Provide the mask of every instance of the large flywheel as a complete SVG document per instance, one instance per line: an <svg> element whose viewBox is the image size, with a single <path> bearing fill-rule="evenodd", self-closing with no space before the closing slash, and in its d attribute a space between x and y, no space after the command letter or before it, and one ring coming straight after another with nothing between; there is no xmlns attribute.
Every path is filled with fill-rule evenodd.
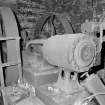
<svg viewBox="0 0 105 105"><path fill-rule="evenodd" d="M15 65L17 63L15 62L20 63L21 59L20 61L19 41L19 35L18 28L15 16L13 12L10 8L6 7L0 7L0 46L1 62L5 65L3 69L6 69L4 70L5 78L5 82L7 85L12 83L17 82L19 76L18 67L19 66Z"/></svg>

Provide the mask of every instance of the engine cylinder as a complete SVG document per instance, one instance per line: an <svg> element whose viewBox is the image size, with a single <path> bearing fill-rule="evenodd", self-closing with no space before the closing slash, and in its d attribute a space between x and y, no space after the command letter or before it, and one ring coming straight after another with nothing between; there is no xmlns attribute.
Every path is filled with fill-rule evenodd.
<svg viewBox="0 0 105 105"><path fill-rule="evenodd" d="M76 34L72 34L60 35L53 36L45 41L45 42L42 49L44 58L51 64L54 65L62 67L71 69L71 70L80 72L81 71L86 71L89 67L93 66L94 60L95 60L96 52L96 46L93 40L94 40L94 38L90 36L80 33Z"/></svg>

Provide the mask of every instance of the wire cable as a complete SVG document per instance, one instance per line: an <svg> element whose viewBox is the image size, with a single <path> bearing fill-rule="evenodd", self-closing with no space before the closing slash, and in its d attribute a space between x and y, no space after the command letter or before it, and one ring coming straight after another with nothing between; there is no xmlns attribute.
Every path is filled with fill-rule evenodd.
<svg viewBox="0 0 105 105"><path fill-rule="evenodd" d="M95 96L100 95L105 95L105 93L100 92L98 93L93 94L88 97L84 98L81 103L82 103L87 100L91 101Z"/></svg>

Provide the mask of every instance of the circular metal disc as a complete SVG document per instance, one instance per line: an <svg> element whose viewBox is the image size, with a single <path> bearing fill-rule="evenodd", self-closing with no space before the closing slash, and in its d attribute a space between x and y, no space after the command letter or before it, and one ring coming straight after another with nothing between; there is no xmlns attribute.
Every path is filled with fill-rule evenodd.
<svg viewBox="0 0 105 105"><path fill-rule="evenodd" d="M10 37L15 38L19 38L19 35L18 28L15 16L13 13L13 12L10 8L6 7L0 7L0 13L2 24L2 28L3 30L1 38L3 37L4 38L8 38ZM4 42L5 44L6 45L1 47L4 47L2 48L7 50L2 52L4 53L2 54L6 54L6 60L7 64L9 62L16 62L20 59L19 48L19 41L17 40L8 40ZM8 66L5 73L6 77L6 84L10 84L17 81L17 80L19 76L18 66L10 66L9 68Z"/></svg>

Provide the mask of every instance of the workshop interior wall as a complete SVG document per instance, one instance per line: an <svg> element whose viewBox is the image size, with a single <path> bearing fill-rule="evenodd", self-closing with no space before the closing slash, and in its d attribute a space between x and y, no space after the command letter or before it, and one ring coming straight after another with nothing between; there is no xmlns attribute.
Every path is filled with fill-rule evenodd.
<svg viewBox="0 0 105 105"><path fill-rule="evenodd" d="M104 9L105 7L105 0L8 0L0 0L0 5L3 5L10 6L16 14L17 18L19 22L22 35L22 38L25 39L26 39L26 36L28 40L35 38L34 37L34 27L39 18L46 12L52 11L53 12L62 13L66 12L69 16L70 19L69 19L72 24L73 28L75 32L80 32L80 27L83 22L87 19L91 20L93 16L93 9L92 7L94 6L96 10L96 14L98 15L102 14L102 9ZM27 37L26 35L27 33Z"/></svg>
<svg viewBox="0 0 105 105"><path fill-rule="evenodd" d="M97 15L100 15L102 12L103 7L104 9L104 1L102 4L102 0L97 0L97 2L96 4L96 0L18 0L17 5L17 15L21 28L27 32L29 39L33 38L34 33L33 33L35 22L36 24L36 20L37 22L39 18L40 17L44 14L39 14L42 13L46 12L51 11L59 13L64 13L64 12L68 13L70 19L70 23L71 22L75 32L80 32L80 28L81 24L82 23L87 19L92 19L93 14L93 10L92 5L93 5L97 6L95 7L97 12Z"/></svg>

